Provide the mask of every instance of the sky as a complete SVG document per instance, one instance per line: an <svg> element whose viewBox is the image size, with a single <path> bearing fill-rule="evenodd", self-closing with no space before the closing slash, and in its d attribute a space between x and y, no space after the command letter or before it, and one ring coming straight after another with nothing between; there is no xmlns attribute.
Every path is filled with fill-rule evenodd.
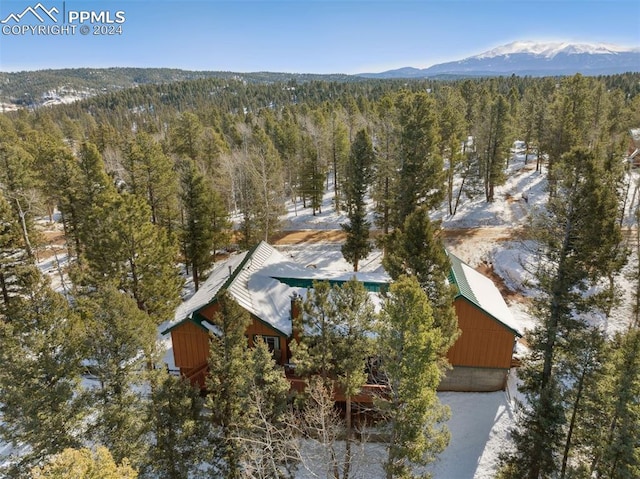
<svg viewBox="0 0 640 479"><path fill-rule="evenodd" d="M599 1L591 0L313 0L281 1L271 0L197 1L137 0L0 0L0 61L0 71L93 67L166 67L190 70L207 70L243 72L265 71L300 73L348 73L378 72L408 66L423 68L442 62L459 60L517 40L589 42L602 42L633 47L640 47L640 1L614 0ZM44 18L42 23L29 11L16 20L30 6ZM44 16L42 8L49 11L56 22ZM90 17L80 23L83 14Z"/></svg>

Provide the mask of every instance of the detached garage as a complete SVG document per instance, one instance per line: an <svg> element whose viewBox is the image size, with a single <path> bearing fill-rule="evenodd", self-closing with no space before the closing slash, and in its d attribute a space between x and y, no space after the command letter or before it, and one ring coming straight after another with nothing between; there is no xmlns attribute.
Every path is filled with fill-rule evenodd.
<svg viewBox="0 0 640 479"><path fill-rule="evenodd" d="M447 372L438 389L443 391L495 391L505 389L515 344L522 335L515 327L512 315L499 291L493 282L454 255L448 252L451 268L448 281L457 288L454 303L461 335L446 355L453 368Z"/></svg>

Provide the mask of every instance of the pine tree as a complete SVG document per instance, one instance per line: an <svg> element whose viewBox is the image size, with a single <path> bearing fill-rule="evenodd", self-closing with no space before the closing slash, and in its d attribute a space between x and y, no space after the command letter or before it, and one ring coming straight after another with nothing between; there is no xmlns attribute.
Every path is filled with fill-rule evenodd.
<svg viewBox="0 0 640 479"><path fill-rule="evenodd" d="M115 187L106 172L103 159L95 146L85 141L81 146L77 156L79 171L68 179L69 189L67 193L70 206L74 208L74 216L78 218L77 233L78 237L77 250L80 266L83 267L85 250L89 256L101 250L101 243L104 239L99 231L101 218L96 213L113 201L116 194ZM61 166L65 166L64 157Z"/></svg>
<svg viewBox="0 0 640 479"><path fill-rule="evenodd" d="M32 258L30 258L24 244L21 229L9 205L0 190L0 321L9 320L11 308L15 302L21 302L36 285L41 278Z"/></svg>
<svg viewBox="0 0 640 479"><path fill-rule="evenodd" d="M207 388L209 392L206 403L208 409L212 411L211 417L214 425L219 431L214 443L212 463L213 472L219 476L229 479L242 477L241 468L244 457L240 437L240 432L247 429L251 418L246 413L252 374L250 367L248 344L245 334L250 321L249 314L239 306L227 292L218 298L219 308L213 319L214 323L218 330L211 340L209 363L209 375L207 379Z"/></svg>
<svg viewBox="0 0 640 479"><path fill-rule="evenodd" d="M188 158L195 162L200 157L201 145L200 145L203 128L200 119L194 113L188 112L184 112L180 117L172 130L170 138L173 152L182 157Z"/></svg>
<svg viewBox="0 0 640 479"><path fill-rule="evenodd" d="M331 321L333 325L333 346L335 358L335 368L337 375L337 384L340 390L344 394L346 406L345 413L345 454L342 466L342 479L349 479L351 470L353 430L352 417L352 398L359 394L367 381L366 366L367 361L373 352L373 345L371 339L374 316L374 309L364 285L354 278L340 287L333 287Z"/></svg>
<svg viewBox="0 0 640 479"><path fill-rule="evenodd" d="M213 264L214 254L214 231L211 219L214 201L214 195L213 191L204 177L197 169L194 163L190 161L182 163L181 180L182 221L181 242L187 270L191 269L195 290L199 290L199 285L204 276L204 272Z"/></svg>
<svg viewBox="0 0 640 479"><path fill-rule="evenodd" d="M378 409L386 420L389 437L386 447L387 455L384 465L387 479L419 477L414 471L416 466L425 465L435 460L437 454L445 448L449 440L448 430L440 424L448 418L448 409L439 404L435 391L444 373L440 365L441 351L447 340L435 325L432 310L427 297L415 278L403 276L391 285L389 296L385 300L382 312L379 335L381 370L388 393L376 403Z"/></svg>
<svg viewBox="0 0 640 479"><path fill-rule="evenodd" d="M77 316L71 311L65 298L51 290L43 281L32 287L25 299L12 307L9 321L0 321L0 365L0 416L0 438L14 446L25 445L29 446L28 452L17 457L9 458L4 457L2 462L7 466L3 473L10 477L24 477L25 472L51 454L56 454L68 447L78 447L86 410L80 399L80 375L82 371L82 335Z"/></svg>
<svg viewBox="0 0 640 479"><path fill-rule="evenodd" d="M572 339L585 330L586 326L579 313L595 310L583 293L612 273L612 262L602 261L602 257L611 257L613 251L619 251L622 238L617 218L620 204L617 190L610 187L602 159L590 152L576 148L562 157L562 161L555 166L555 194L550 198L546 212L535 219L535 228L541 247L541 259L536 276L541 294L535 300L535 313L542 323L530 335L531 357L521 375L528 401L519 431L514 432L514 441L518 449L505 463L505 477L527 477L532 479L559 471L560 446L563 442L563 425L565 421L562 400L567 388L559 376L558 360L572 343Z"/></svg>
<svg viewBox="0 0 640 479"><path fill-rule="evenodd" d="M135 138L126 145L124 154L123 165L126 174L124 179L128 191L139 196L147 201L151 210L151 221L166 228L170 231L177 215L176 199L177 195L177 182L173 162L163 152L159 144L153 140L151 136L144 133L138 133Z"/></svg>
<svg viewBox="0 0 640 479"><path fill-rule="evenodd" d="M159 477L170 479L186 479L196 476L207 456L206 436L207 432L204 400L197 389L186 379L169 375L164 369L151 372L151 397L147 404L146 416L149 421L149 427L152 439L146 462L149 469Z"/></svg>
<svg viewBox="0 0 640 479"><path fill-rule="evenodd" d="M491 203L494 199L494 193L495 187L504 183L505 179L504 168L505 170L510 137L508 125L510 121L509 112L509 105L506 99L502 95L498 95L496 99L490 105L487 118L482 130L482 134L478 140L481 151L480 153L486 201Z"/></svg>
<svg viewBox="0 0 640 479"><path fill-rule="evenodd" d="M10 142L0 142L0 191L11 206L12 213L16 221L20 226L25 250L30 257L34 257L35 232L32 225L37 203L37 199L35 195L35 189L37 185L37 179L35 175L33 166L34 160L32 155L23 147L19 141Z"/></svg>
<svg viewBox="0 0 640 479"><path fill-rule="evenodd" d="M243 459L243 472L246 476L263 479L279 477L293 478L300 460L292 417L293 413L288 403L290 385L281 367L277 365L266 343L257 337L249 356L250 367L252 374L249 386L246 412L251 419L246 430L240 431Z"/></svg>
<svg viewBox="0 0 640 479"><path fill-rule="evenodd" d="M420 207L406 218L403 228L395 230L386 240L386 253L383 259L383 266L393 279L397 280L403 275L414 276L431 301L437 327L441 329L444 339L442 351L443 355L455 341L458 335L457 319L453 305L453 291L447 279L451 268L444 246L439 225L432 222L426 207Z"/></svg>
<svg viewBox="0 0 640 479"><path fill-rule="evenodd" d="M332 340L331 308L330 304L331 288L328 282L314 282L312 287L308 292L303 305L303 314L296 319L296 329L301 334L300 341L292 343L292 354L295 359L296 373L303 377L317 375L321 377L326 386L330 386L334 375L334 366Z"/></svg>
<svg viewBox="0 0 640 479"><path fill-rule="evenodd" d="M587 469L582 459L585 455L580 443L580 431L594 427L598 427L599 423L591 423L587 410L589 406L589 402L594 396L590 391L597 390L598 381L601 380L604 369L604 363L607 359L606 337L598 328L587 328L571 338L572 344L568 347L564 357L559 360L559 370L563 375L565 383L570 384L565 394L564 400L567 419L559 478L573 477L576 471Z"/></svg>
<svg viewBox="0 0 640 479"><path fill-rule="evenodd" d="M371 179L374 160L374 154L372 144L365 130L361 130L356 134L345 173L345 191L346 207L350 223L341 225L347 236L344 244L341 249L342 253L346 260L354 265L354 271L358 271L359 261L367 256L371 250L371 245L369 241L369 223L366 219L366 209L365 196Z"/></svg>
<svg viewBox="0 0 640 479"><path fill-rule="evenodd" d="M449 214L453 215L455 210L454 201L454 178L459 171L464 157L463 146L466 139L466 125L464 115L466 109L464 100L459 92L455 89L447 87L442 90L439 99L439 116L440 156L447 159L447 199L449 210ZM463 189L464 184L459 188Z"/></svg>
<svg viewBox="0 0 640 479"><path fill-rule="evenodd" d="M602 478L610 478L631 479L640 475L640 445L638 441L638 431L640 427L640 405L638 401L640 394L640 330L634 328L621 337L616 338L615 342L618 346L615 350L613 361L613 381L609 380L607 386L607 397L612 399L612 414L603 432L602 441L598 443L598 449L592 464L591 473L595 472L595 477Z"/></svg>
<svg viewBox="0 0 640 479"><path fill-rule="evenodd" d="M323 392L339 391L345 398L346 407L345 420L345 452L341 461L333 440L322 440L323 446L330 449L327 453L333 463L328 466L336 479L350 477L353 435L352 416L352 398L360 393L367 380L366 368L367 360L373 354L372 334L374 315L373 307L368 294L363 285L354 278L342 285L329 286L328 282L315 282L304 303L304 313L296 326L300 334L300 342L292 345L293 360L296 365L296 373L307 380L309 385L316 376L322 384L323 391L316 390L311 394L304 394L307 401L321 400ZM322 412L311 406L311 413L315 415Z"/></svg>
<svg viewBox="0 0 640 479"><path fill-rule="evenodd" d="M176 267L177 248L164 229L151 223L150 208L144 200L128 193L120 195L110 193L103 198L104 202L93 206L90 216L92 243L87 245L85 253L89 270L87 280L91 284L101 284L105 282L112 282L135 299L139 309L145 312L158 324L172 317L176 306L179 302L182 280Z"/></svg>
<svg viewBox="0 0 640 479"><path fill-rule="evenodd" d="M314 217L318 211L321 213L322 201L325 174L323 166L320 160L319 153L310 136L304 135L301 140L301 145L300 186L300 194L302 197L304 207L310 206Z"/></svg>
<svg viewBox="0 0 640 479"><path fill-rule="evenodd" d="M442 158L438 153L438 129L435 99L425 93L404 93L399 97L396 107L399 111L400 137L399 153L400 161L399 177L395 192L396 200L394 207L395 212L393 223L395 227L403 224L406 217L420 205L424 205L430 210L439 204L444 197L444 171Z"/></svg>
<svg viewBox="0 0 640 479"><path fill-rule="evenodd" d="M376 223L386 236L391 226L391 216L394 199L395 184L399 167L397 156L398 145L397 136L397 114L393 100L390 96L386 96L378 103L378 117L375 132L377 143L375 150L376 156L372 189L372 196L375 201Z"/></svg>
<svg viewBox="0 0 640 479"><path fill-rule="evenodd" d="M58 139L46 138L38 145L39 154L35 157L41 177L41 182L51 203L57 207L61 214L65 237L70 257L80 258L82 251L81 234L84 218L81 183L81 176L80 163L69 148Z"/></svg>
<svg viewBox="0 0 640 479"><path fill-rule="evenodd" d="M588 136L591 130L589 124L591 104L591 98L589 80L578 73L577 75L565 78L560 83L560 87L556 88L553 100L550 106L550 120L544 140L543 138L544 150L549 154L549 175L551 183L550 187L552 194L555 178L554 167L560 160L562 155L568 153L572 148L589 146Z"/></svg>
<svg viewBox="0 0 640 479"><path fill-rule="evenodd" d="M155 351L156 329L154 325L131 297L110 286L103 286L88 296L79 298L77 306L85 331L87 357L98 386L88 392L95 411L95 421L90 430L90 436L97 442L106 446L118 462L127 457L138 469L144 464L146 456L148 424L144 421L146 401L139 387L146 380L144 376L145 366Z"/></svg>
<svg viewBox="0 0 640 479"><path fill-rule="evenodd" d="M92 479L96 478L105 479L136 479L139 475L129 464L128 460L124 460L118 465L107 448L99 446L95 451L86 448L78 449L68 448L48 460L46 464L32 469L30 479Z"/></svg>
<svg viewBox="0 0 640 479"><path fill-rule="evenodd" d="M349 157L349 142L347 130L339 114L339 110L334 110L331 114L331 153L334 193L334 203L336 211L340 211L342 202L342 192L344 180L342 175L345 171L345 167Z"/></svg>

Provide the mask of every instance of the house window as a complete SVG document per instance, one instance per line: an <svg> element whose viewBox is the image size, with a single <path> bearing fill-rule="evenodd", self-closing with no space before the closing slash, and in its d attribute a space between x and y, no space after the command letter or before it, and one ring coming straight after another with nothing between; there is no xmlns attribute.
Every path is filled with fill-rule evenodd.
<svg viewBox="0 0 640 479"><path fill-rule="evenodd" d="M280 339L278 336L274 336L254 335L254 339L253 337L254 344L261 339L266 342L268 346L270 351L280 350Z"/></svg>
<svg viewBox="0 0 640 479"><path fill-rule="evenodd" d="M281 360L280 339L278 336L274 336L254 335L253 340L254 344L261 340L266 343L275 360L279 364Z"/></svg>

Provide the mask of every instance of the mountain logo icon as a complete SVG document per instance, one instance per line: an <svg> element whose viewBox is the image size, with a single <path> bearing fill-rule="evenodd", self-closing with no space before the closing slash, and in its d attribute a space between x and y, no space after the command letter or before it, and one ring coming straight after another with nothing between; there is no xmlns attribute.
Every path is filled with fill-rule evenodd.
<svg viewBox="0 0 640 479"><path fill-rule="evenodd" d="M55 15L59 13L59 10L55 7L48 9L43 6L41 2L32 7L28 6L23 12L18 14L14 13L9 14L4 20L0 20L0 23L4 24L8 23L13 20L16 23L20 23L24 16L30 13L41 23L45 23L47 17L57 24L58 20Z"/></svg>

